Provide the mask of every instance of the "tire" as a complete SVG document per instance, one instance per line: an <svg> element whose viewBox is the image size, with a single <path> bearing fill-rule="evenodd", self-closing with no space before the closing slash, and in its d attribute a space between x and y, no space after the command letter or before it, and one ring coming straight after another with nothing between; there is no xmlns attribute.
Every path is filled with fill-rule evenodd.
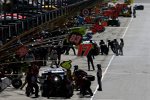
<svg viewBox="0 0 150 100"><path fill-rule="evenodd" d="M43 84L41 94L42 92L42 97L48 97L49 95L48 85L47 84Z"/></svg>
<svg viewBox="0 0 150 100"><path fill-rule="evenodd" d="M73 96L73 85L72 84L68 84L66 88L66 92L64 96L64 97L69 99L69 98Z"/></svg>
<svg viewBox="0 0 150 100"><path fill-rule="evenodd" d="M21 87L22 85L22 80L20 79L13 79L12 82L12 86L17 89Z"/></svg>
<svg viewBox="0 0 150 100"><path fill-rule="evenodd" d="M120 23L116 23L118 24L115 26L120 27Z"/></svg>

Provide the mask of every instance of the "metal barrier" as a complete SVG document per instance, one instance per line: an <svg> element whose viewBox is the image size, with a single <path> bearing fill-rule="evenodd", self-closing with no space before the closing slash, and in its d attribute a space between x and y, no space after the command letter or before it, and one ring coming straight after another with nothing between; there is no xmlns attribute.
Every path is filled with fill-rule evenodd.
<svg viewBox="0 0 150 100"><path fill-rule="evenodd" d="M79 2L65 6L63 6L59 9L50 11L47 11L42 13L42 12L38 14L36 12L36 15L32 15L32 14L28 17L29 16L25 16L27 17L26 19L18 20L13 20L13 21L8 23L7 25L11 28L7 28L2 25L0 25L1 29L0 27L0 39L3 43L3 44L7 43L7 39L11 38L12 37L23 33L31 29L39 26L43 24L54 20L55 19L56 19L61 16L67 15L71 13L75 13L74 12L77 8L77 6L81 6L79 7L82 8L86 6L87 6L88 3L95 2L92 0L85 0L87 1L83 0L78 0ZM65 2L67 1L65 0L64 0ZM9 31L7 30L9 29ZM9 33L9 37L8 35ZM69 0L68 1L69 3Z"/></svg>
<svg viewBox="0 0 150 100"><path fill-rule="evenodd" d="M4 78L0 78L0 92L4 90L6 88L11 85L11 80L9 78L5 77Z"/></svg>

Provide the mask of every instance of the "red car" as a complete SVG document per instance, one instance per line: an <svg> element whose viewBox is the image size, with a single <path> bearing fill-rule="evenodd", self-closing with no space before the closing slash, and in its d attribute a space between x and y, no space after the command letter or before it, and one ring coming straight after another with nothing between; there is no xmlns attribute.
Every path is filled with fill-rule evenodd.
<svg viewBox="0 0 150 100"><path fill-rule="evenodd" d="M93 33L99 32L103 32L105 29L105 27L104 26L97 23L96 23L92 25L91 29Z"/></svg>

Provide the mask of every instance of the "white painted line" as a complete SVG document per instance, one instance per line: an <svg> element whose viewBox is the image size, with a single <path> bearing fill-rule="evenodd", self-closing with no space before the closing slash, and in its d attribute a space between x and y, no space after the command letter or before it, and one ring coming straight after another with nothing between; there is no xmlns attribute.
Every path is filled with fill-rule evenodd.
<svg viewBox="0 0 150 100"><path fill-rule="evenodd" d="M103 73L101 81L102 81L105 75L106 74L109 67L111 63L115 56L116 55L113 55L110 60L104 72ZM132 17L127 27L126 26L126 30L125 30L123 35L122 38L124 38L124 36L125 36L128 29L133 19L133 17ZM98 88L98 84L94 92L92 98L91 96L90 100L93 100L95 94L96 94Z"/></svg>
<svg viewBox="0 0 150 100"><path fill-rule="evenodd" d="M104 77L111 63L115 56L116 55L113 55L110 60L104 72L103 73L102 79L101 79L102 81Z"/></svg>
<svg viewBox="0 0 150 100"><path fill-rule="evenodd" d="M124 38L124 36L125 36L128 29L133 19L133 17L132 17L126 29L125 30L125 31L122 37L120 38Z"/></svg>
<svg viewBox="0 0 150 100"><path fill-rule="evenodd" d="M110 60L104 72L103 73L101 81L102 81L110 65L115 56L116 55L113 55ZM97 86L93 94L93 95L90 100L93 100L93 98L97 91L98 87L98 84Z"/></svg>

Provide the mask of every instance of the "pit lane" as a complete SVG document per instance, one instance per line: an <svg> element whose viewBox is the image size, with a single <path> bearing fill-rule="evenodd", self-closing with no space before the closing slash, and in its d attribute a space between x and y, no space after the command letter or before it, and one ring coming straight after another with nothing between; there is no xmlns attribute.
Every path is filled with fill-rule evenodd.
<svg viewBox="0 0 150 100"><path fill-rule="evenodd" d="M93 40L95 40L98 44L101 39L102 39L106 42L108 39L112 40L116 38L118 39L121 38L124 33L125 30L131 18L124 18L120 17L121 26L117 28L116 27L112 28L114 27L107 27L105 31L101 33L98 33L93 36ZM31 98L25 96L25 88L22 90L17 90L15 89L11 86L9 87L4 91L0 94L1 100L22 100L20 99L25 100L33 100L32 96ZM84 70L88 72L86 73L88 73L95 76L96 71L87 71L88 67L87 69L87 64L86 57L80 57L74 56L72 51L71 50L70 55L62 55L62 61L65 60L72 60L72 65L74 65L79 64L79 68L83 69ZM95 57L94 62L95 65L99 63L103 64L102 65L102 70L104 71L108 64L108 63L110 60L113 54L112 51L111 53L110 51L108 56L105 56L99 55ZM80 98L79 94L78 96L79 91L75 91L73 97L72 95L71 100L85 100L90 99L90 97ZM91 86L93 93L95 90L97 85L97 81L95 80L96 81L92 82L92 86ZM37 100L47 100L47 98L39 96L41 97L37 98L35 99ZM59 100L64 98L51 98L53 99L57 99ZM46 68L45 67L44 67L39 70L43 71L41 70Z"/></svg>

